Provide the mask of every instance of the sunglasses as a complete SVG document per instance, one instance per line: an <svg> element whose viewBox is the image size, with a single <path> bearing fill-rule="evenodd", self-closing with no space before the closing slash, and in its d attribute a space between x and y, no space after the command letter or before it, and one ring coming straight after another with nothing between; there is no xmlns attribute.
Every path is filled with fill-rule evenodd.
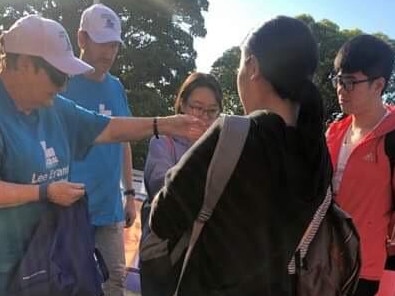
<svg viewBox="0 0 395 296"><path fill-rule="evenodd" d="M37 58L36 60L35 58L35 63L38 68L42 68L47 74L53 84L57 87L61 87L65 86L69 78L69 75L60 71L43 59L41 58Z"/></svg>

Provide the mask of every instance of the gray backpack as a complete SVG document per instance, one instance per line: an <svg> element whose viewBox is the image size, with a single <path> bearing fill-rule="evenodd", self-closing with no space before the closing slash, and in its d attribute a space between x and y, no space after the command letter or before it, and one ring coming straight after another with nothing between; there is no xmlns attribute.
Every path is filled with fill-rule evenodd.
<svg viewBox="0 0 395 296"><path fill-rule="evenodd" d="M210 218L213 211L238 161L248 134L250 123L249 117L235 116L227 116L225 115L217 120L223 120L223 126L211 161L209 167L207 175L204 200L202 207L194 223L193 228L183 234L177 242L172 244L167 240L163 240L157 236L151 230L142 240L140 246L140 264L141 286L143 296L152 296L159 295L163 296L177 294L177 288L193 248L194 244L197 240L204 225Z"/></svg>

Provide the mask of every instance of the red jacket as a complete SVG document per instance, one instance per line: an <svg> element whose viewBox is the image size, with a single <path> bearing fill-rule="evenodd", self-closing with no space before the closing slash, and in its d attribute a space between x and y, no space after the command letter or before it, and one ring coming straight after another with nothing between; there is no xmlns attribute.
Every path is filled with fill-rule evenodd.
<svg viewBox="0 0 395 296"><path fill-rule="evenodd" d="M388 231L388 227L392 211L391 175L389 161L384 149L384 135L395 128L395 112L391 112L373 131L366 135L364 139L353 149L347 162L335 201L352 216L361 238L362 263L361 278L372 280L380 280L383 271L386 258L386 251L385 242ZM351 116L342 120L332 123L327 132L327 141L332 163L335 171L339 155L340 148L351 121Z"/></svg>

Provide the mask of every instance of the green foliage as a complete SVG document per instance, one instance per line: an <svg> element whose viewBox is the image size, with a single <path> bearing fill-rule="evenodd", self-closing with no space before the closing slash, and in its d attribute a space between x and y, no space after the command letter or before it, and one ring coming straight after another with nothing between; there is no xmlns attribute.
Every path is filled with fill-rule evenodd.
<svg viewBox="0 0 395 296"><path fill-rule="evenodd" d="M337 52L344 42L355 36L363 33L360 29L346 30L340 30L338 25L326 19L317 22L309 15L304 14L296 17L308 25L312 31L319 45L319 54L320 58L314 81L320 90L323 98L326 118L329 118L334 113L340 110L337 100L336 92L332 86L328 77L333 72L333 62ZM213 63L211 73L216 76L222 85L225 96L225 112L233 114L240 114L242 110L238 97L236 81L237 79L237 70L239 62L240 51L236 46L222 53L224 54ZM395 77L393 73L383 99L390 103L395 103ZM391 39L383 33L377 33L376 36L388 42L395 48L395 40Z"/></svg>
<svg viewBox="0 0 395 296"><path fill-rule="evenodd" d="M173 96L183 80L195 67L196 52L193 47L193 37L204 37L206 33L202 11L208 11L208 0L103 0L102 3L110 7L121 16L125 46L121 50L118 58L112 69L112 73L121 77L129 97L134 116L171 114L173 110L172 105ZM0 23L5 30L17 19L26 14L39 13L46 17L57 20L62 23L69 33L71 41L75 51L77 47L77 32L82 11L92 4L93 0L0 0ZM141 170L145 156L144 144L136 146L134 153L135 166Z"/></svg>
<svg viewBox="0 0 395 296"><path fill-rule="evenodd" d="M236 77L240 58L240 51L239 47L234 47L224 52L222 57L215 61L212 67L211 73L218 79L223 90L224 98L223 105L224 113L231 114L243 114L243 109L238 96L237 87L237 81Z"/></svg>
<svg viewBox="0 0 395 296"><path fill-rule="evenodd" d="M139 114L138 116L148 117L173 114L175 112L168 106L172 105L172 97L166 98L161 98L158 92L154 89L145 88L145 89L136 90L132 90L128 92L128 96L130 100L130 108L133 115ZM144 167L145 160L148 149L149 139L141 141L132 143L133 153L133 164L134 168L143 169Z"/></svg>
<svg viewBox="0 0 395 296"><path fill-rule="evenodd" d="M306 15L297 17L306 23L311 29L319 44L319 50L320 60L314 80L319 88L323 98L326 118L328 118L334 113L340 111L335 90L333 88L328 78L329 74L333 71L333 63L337 52L344 42L364 32L359 29L345 30L340 30L338 25L328 20L322 20L316 23L312 17L308 16L308 21L306 21ZM393 74L392 76L384 97L387 101L394 98L395 87L394 80L395 78ZM373 34L394 46L395 40L391 40L388 36L382 33Z"/></svg>
<svg viewBox="0 0 395 296"><path fill-rule="evenodd" d="M333 69L333 62L338 50L347 39L347 37L343 35L336 24L330 21L325 19L319 22L315 22L313 18L310 15L308 21L306 21L307 15L304 15L297 17L308 25L312 31L319 45L319 54L320 58L315 77L314 76L314 81L320 90L324 103L324 109L327 118L333 113L339 111L339 107L337 101L336 93L332 86L330 81L328 78Z"/></svg>
<svg viewBox="0 0 395 296"><path fill-rule="evenodd" d="M120 77L125 86L133 116L152 116L173 114L174 95L184 79L195 67L196 52L193 47L193 37L204 37L206 33L202 12L208 10L209 4L208 0L103 0L102 3L108 5L122 17L123 37L126 46L120 50L119 56L112 69L112 73ZM0 0L0 28L6 29L17 19L26 14L38 13L61 22L68 31L75 50L77 49L76 36L82 11L92 4L92 0ZM315 79L324 99L326 116L339 110L335 91L329 81L328 76L333 68L333 61L337 51L347 39L362 33L360 29L340 30L338 25L326 19L317 22L309 15L304 14L297 17L306 23L311 29L319 44L320 60ZM231 114L243 114L243 109L237 93L237 70L239 65L240 51L239 47L232 47L213 63L211 72L220 81L224 94L224 112ZM134 165L139 169L143 168L147 145L147 141L134 144ZM384 98L389 102L395 102L395 76L392 75ZM390 43L395 49L395 42L383 33L374 34Z"/></svg>

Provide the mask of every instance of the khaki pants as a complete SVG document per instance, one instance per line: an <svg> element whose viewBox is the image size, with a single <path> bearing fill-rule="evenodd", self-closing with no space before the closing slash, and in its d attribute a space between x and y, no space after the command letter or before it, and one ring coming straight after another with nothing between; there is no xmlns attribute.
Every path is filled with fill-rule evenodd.
<svg viewBox="0 0 395 296"><path fill-rule="evenodd" d="M112 225L99 226L95 226L95 236L96 246L101 253L107 266L109 273L109 278L103 286L105 296L125 296L124 282L126 277L125 264L124 237L123 239L124 227L124 223L120 222Z"/></svg>

